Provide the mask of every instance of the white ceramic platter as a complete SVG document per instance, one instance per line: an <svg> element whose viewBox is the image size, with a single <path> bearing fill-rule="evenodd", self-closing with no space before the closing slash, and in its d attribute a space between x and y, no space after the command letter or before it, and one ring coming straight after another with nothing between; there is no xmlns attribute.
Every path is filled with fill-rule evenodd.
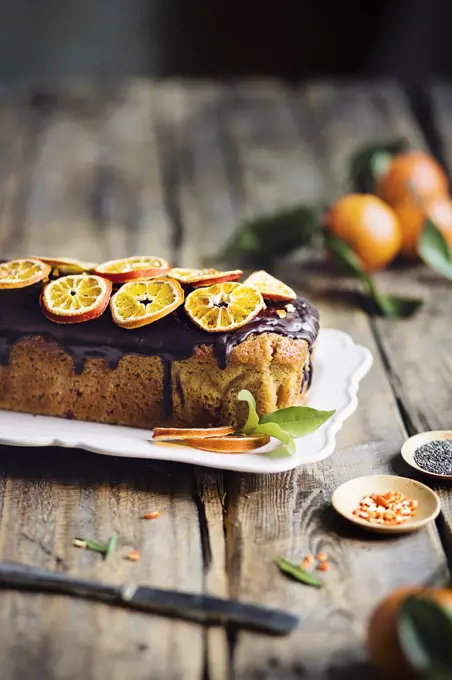
<svg viewBox="0 0 452 680"><path fill-rule="evenodd" d="M308 405L323 410L337 409L335 415L316 432L296 440L296 452L294 456L281 458L264 455L278 448L278 442L273 440L268 446L256 452L238 455L211 453L180 445L151 442L152 431L126 427L83 422L43 416L37 416L0 410L0 443L15 446L59 446L69 448L80 448L104 455L182 462L216 468L257 473L266 473L286 471L307 463L317 462L332 454L336 445L335 437L345 420L356 410L358 403L357 395L360 380L368 373L373 361L370 351L364 347L356 344L348 334L334 329L322 329L317 340L313 382L309 395Z"/></svg>

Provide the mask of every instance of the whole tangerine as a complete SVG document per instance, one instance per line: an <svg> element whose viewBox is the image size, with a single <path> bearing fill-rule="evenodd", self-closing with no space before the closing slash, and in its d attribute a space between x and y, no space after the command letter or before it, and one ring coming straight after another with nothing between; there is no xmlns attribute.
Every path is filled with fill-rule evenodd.
<svg viewBox="0 0 452 680"><path fill-rule="evenodd" d="M413 199L409 198L394 208L399 220L402 232L402 243L401 254L408 259L418 259L417 247L418 241L421 234L422 228L427 218L434 222L434 223L442 234L450 247L452 247L452 199L447 196L437 196L426 200L420 204L416 203Z"/></svg>
<svg viewBox="0 0 452 680"><path fill-rule="evenodd" d="M378 181L376 192L384 201L393 207L411 197L421 200L435 196L445 196L448 192L448 182L445 172L436 160L426 152L412 151L396 155L392 160L388 169Z"/></svg>
<svg viewBox="0 0 452 680"><path fill-rule="evenodd" d="M381 269L391 262L398 253L402 243L402 237L398 218L394 211L379 198L369 194L350 194L341 198L331 207L326 216L325 225L330 232L350 246L359 258L365 271L375 271Z"/></svg>
<svg viewBox="0 0 452 680"><path fill-rule="evenodd" d="M397 631L397 615L400 607L406 598L411 595L419 595L430 598L437 603L446 607L452 607L452 591L444 589L427 589L420 586L400 588L392 592L389 596L379 603L371 615L368 626L367 643L367 650L371 661L386 680L416 680L419 676L413 672L404 655L399 643Z"/></svg>

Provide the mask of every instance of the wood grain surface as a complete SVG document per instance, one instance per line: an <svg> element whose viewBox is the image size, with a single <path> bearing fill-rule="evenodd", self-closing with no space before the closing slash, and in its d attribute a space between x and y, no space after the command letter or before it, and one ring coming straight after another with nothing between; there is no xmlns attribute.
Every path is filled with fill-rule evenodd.
<svg viewBox="0 0 452 680"><path fill-rule="evenodd" d="M398 454L406 435L426 429L450 428L452 344L445 320L450 318L450 286L419 266L378 275L381 287L424 296L426 306L410 321L374 319L352 304L347 285L327 272L315 252L304 257L281 263L280 275L319 305L322 325L343 329L372 350L376 363L361 386L359 407L339 435L336 453L325 461L279 475L244 475L134 460L105 458L81 451L0 448L0 557L116 583L137 582L207 593L287 608L301 617L301 628L287 638L277 639L224 629L205 630L197 626L56 596L5 593L0 600L0 666L2 680L137 679L225 680L372 679L364 648L367 616L377 601L396 586L442 579L452 554L452 497L447 487L439 488L444 508L436 526L399 538L383 539L355 530L334 515L328 502L336 485L364 473L408 473ZM147 252L168 257L173 264L189 266L212 262L241 219L304 201L326 203L347 189L347 157L361 144L402 135L421 148L425 144L403 94L394 84L322 83L298 87L272 82L226 84L132 81L105 84L73 83L43 92L24 90L6 93L0 101L0 250L2 257L33 254L65 254L93 260ZM321 592L284 579L273 564L279 554L296 561L319 550L329 553L332 563ZM105 540L114 530L120 534L120 550L108 559L72 547L72 538L81 535ZM452 93L445 87L433 89L448 159L452 164ZM139 549L142 561L133 564L123 558L130 547ZM156 521L144 521L139 516L154 509L162 512Z"/></svg>

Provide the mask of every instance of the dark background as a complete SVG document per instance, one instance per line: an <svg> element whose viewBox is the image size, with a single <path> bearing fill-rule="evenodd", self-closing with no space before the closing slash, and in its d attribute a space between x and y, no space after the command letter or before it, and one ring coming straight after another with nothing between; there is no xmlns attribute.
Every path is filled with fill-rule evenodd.
<svg viewBox="0 0 452 680"><path fill-rule="evenodd" d="M410 81L432 75L447 77L452 76L452 55L450 33L452 22L451 0L278 0L271 2L263 0L20 0L13 2L0 1L0 78L7 82L17 80L50 80L74 75L108 77L131 75L214 77L253 75L276 76L298 79L337 75L391 75Z"/></svg>

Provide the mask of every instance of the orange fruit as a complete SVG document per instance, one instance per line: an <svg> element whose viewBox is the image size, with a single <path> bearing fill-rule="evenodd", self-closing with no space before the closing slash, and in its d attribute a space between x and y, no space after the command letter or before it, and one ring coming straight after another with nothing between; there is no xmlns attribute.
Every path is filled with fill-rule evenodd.
<svg viewBox="0 0 452 680"><path fill-rule="evenodd" d="M82 275L69 275L56 279L45 286L40 297L41 309L48 319L56 323L67 324L84 322L97 318L102 315L108 305L112 288L112 283L96 275L80 274Z"/></svg>
<svg viewBox="0 0 452 680"><path fill-rule="evenodd" d="M426 200L420 204L411 198L407 199L395 208L401 226L403 242L401 253L408 259L415 259L418 257L417 250L418 241L424 224L427 218L430 218L441 232L451 248L452 246L452 200L447 196L437 196Z"/></svg>
<svg viewBox="0 0 452 680"><path fill-rule="evenodd" d="M237 329L249 323L265 306L261 293L252 287L234 282L227 282L196 289L187 296L185 303L185 310L193 322L201 328L209 332L224 332Z"/></svg>
<svg viewBox="0 0 452 680"><path fill-rule="evenodd" d="M201 438L206 438L224 436L234 433L234 428L231 426L219 426L221 427L203 428L170 428L160 427L154 428L153 435L154 440L180 439Z"/></svg>
<svg viewBox="0 0 452 680"><path fill-rule="evenodd" d="M124 284L112 297L110 303L113 321L118 325L127 329L138 328L149 324L169 314L182 304L184 300L184 292L180 285L177 281L167 278L153 279L147 281L134 281Z"/></svg>
<svg viewBox="0 0 452 680"><path fill-rule="evenodd" d="M94 273L108 279L114 283L122 283L137 279L149 279L163 275L171 269L168 262L162 258L151 256L136 256L104 262L95 268Z"/></svg>
<svg viewBox="0 0 452 680"><path fill-rule="evenodd" d="M266 445L271 441L269 435L255 434L253 435L231 435L223 437L195 438L187 439L186 443L196 448L216 453L229 453L234 454L248 452Z"/></svg>
<svg viewBox="0 0 452 680"><path fill-rule="evenodd" d="M365 194L349 194L339 199L329 210L325 219L325 226L330 232L350 246L359 258L364 269L369 272L381 269L391 262L399 252L402 244L402 234L398 218L393 209L376 196Z"/></svg>
<svg viewBox="0 0 452 680"><path fill-rule="evenodd" d="M251 286L257 289L262 295L264 299L276 301L288 301L296 299L296 293L288 286L279 280L269 274L263 270L252 272L252 274L243 282L243 285Z"/></svg>
<svg viewBox="0 0 452 680"><path fill-rule="evenodd" d="M236 281L240 279L243 273L241 270L219 271L211 268L207 269L179 268L172 268L170 276L182 283L187 284L193 287L206 286L215 283L219 283L231 281Z"/></svg>
<svg viewBox="0 0 452 680"><path fill-rule="evenodd" d="M387 680L414 680L419 677L411 669L405 658L399 643L397 631L397 614L402 603L409 595L419 595L433 599L437 603L447 607L452 607L452 591L444 589L429 589L420 586L400 588L394 591L377 606L371 615L368 626L367 643L367 650L371 661Z"/></svg>
<svg viewBox="0 0 452 680"><path fill-rule="evenodd" d="M50 266L53 270L57 270L61 274L80 274L87 271L91 271L98 267L96 263L81 261L76 259L66 258L55 258L36 256L36 258Z"/></svg>
<svg viewBox="0 0 452 680"><path fill-rule="evenodd" d="M48 278L51 271L51 267L40 260L33 258L21 259L0 263L0 289L14 289L27 287Z"/></svg>
<svg viewBox="0 0 452 680"><path fill-rule="evenodd" d="M434 158L425 152L417 151L412 151L396 155L391 162L387 171L378 181L376 193L391 206L395 206L410 197L421 200L435 196L448 194L448 183L446 175L441 167Z"/></svg>

